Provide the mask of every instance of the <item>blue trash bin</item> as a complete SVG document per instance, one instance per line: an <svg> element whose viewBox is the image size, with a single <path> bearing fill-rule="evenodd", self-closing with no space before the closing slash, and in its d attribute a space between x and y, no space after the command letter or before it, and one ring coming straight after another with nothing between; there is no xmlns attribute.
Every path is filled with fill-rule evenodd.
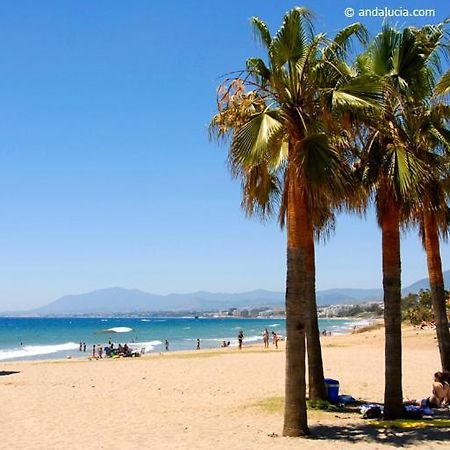
<svg viewBox="0 0 450 450"><path fill-rule="evenodd" d="M327 398L329 402L334 403L338 403L339 391L339 381L333 379L327 378L324 380L326 385L327 393Z"/></svg>

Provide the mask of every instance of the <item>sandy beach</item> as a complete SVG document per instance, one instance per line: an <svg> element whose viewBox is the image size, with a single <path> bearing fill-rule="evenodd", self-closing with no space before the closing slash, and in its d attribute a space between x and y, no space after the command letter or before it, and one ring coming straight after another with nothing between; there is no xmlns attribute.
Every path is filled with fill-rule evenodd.
<svg viewBox="0 0 450 450"><path fill-rule="evenodd" d="M0 448L7 449L248 449L330 448L385 448L402 446L418 448L447 448L450 429L434 428L423 430L383 430L370 425L359 416L345 411L337 412L310 411L309 416L312 437L306 440L283 438L281 399L284 387L284 348L264 350L261 345L246 347L241 353L236 349L222 349L185 353L154 354L143 358L104 360L70 360L6 363L0 364L0 413L2 428ZM325 376L338 379L341 384L341 392L368 401L383 401L383 329L378 329L352 335L323 338ZM422 399L430 393L433 372L440 368L434 331L404 328L404 399Z"/></svg>

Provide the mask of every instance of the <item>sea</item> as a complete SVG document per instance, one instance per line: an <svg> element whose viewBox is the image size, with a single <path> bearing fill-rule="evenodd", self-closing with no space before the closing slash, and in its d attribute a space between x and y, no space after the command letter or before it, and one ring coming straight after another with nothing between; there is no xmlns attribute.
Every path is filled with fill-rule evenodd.
<svg viewBox="0 0 450 450"><path fill-rule="evenodd" d="M237 346L237 334L242 330L244 334L244 344L262 342L262 333L265 328L283 336L285 335L285 319L263 318L214 318L204 317L164 318L158 317L118 318L25 318L0 317L0 361L9 361L72 358L85 357L92 353L93 345L107 345L110 340L117 345L126 343L135 350L145 349L146 353L165 351L165 341L169 341L169 351L195 350L199 338L201 348L219 348L223 341L230 342L230 346ZM355 327L367 326L368 322L345 319L319 319L319 330L326 330L334 335L348 333ZM86 352L80 351L80 343L86 343Z"/></svg>

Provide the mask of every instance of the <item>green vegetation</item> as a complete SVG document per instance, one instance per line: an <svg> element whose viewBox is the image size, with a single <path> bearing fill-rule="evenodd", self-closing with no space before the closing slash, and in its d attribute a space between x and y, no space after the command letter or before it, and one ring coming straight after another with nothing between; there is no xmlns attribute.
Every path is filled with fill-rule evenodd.
<svg viewBox="0 0 450 450"><path fill-rule="evenodd" d="M381 305L374 303L375 304L361 305L345 305L336 310L335 317L344 317L367 318L375 318L379 317L383 315L383 309Z"/></svg>
<svg viewBox="0 0 450 450"><path fill-rule="evenodd" d="M413 325L420 325L424 322L427 323L431 323L435 321L430 290L422 290L418 295L414 294L410 294L406 297L402 299L402 319L408 321ZM448 312L450 312L450 292L444 292L447 299L448 307Z"/></svg>

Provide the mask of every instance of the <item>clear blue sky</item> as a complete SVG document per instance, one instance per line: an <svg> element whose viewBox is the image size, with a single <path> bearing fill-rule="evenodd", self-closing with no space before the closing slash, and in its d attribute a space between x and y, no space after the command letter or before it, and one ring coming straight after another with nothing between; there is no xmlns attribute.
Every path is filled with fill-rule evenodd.
<svg viewBox="0 0 450 450"><path fill-rule="evenodd" d="M277 0L178 1L110 0L80 1L58 0L0 1L0 310L28 308L49 302L62 295L113 286L137 288L156 293L185 292L200 290L235 292L260 288L282 291L285 281L285 238L276 225L245 219L240 209L240 185L231 179L226 166L226 149L208 141L207 124L215 109L215 90L222 74L243 67L246 58L259 52L249 26L249 18L255 14L268 22L274 31L280 25L283 13L299 3ZM335 287L381 287L380 233L370 213L365 221L352 217L339 217L336 234L317 250L317 285L320 290ZM317 30L330 33L358 19L345 18L344 7L397 6L436 8L436 19L426 20L398 19L398 25L440 21L448 12L447 1L305 1L317 14ZM426 275L425 257L418 240L412 232L403 241L403 281L406 285ZM360 19L374 32L379 28L382 18ZM449 245L442 246L444 268L450 268Z"/></svg>

